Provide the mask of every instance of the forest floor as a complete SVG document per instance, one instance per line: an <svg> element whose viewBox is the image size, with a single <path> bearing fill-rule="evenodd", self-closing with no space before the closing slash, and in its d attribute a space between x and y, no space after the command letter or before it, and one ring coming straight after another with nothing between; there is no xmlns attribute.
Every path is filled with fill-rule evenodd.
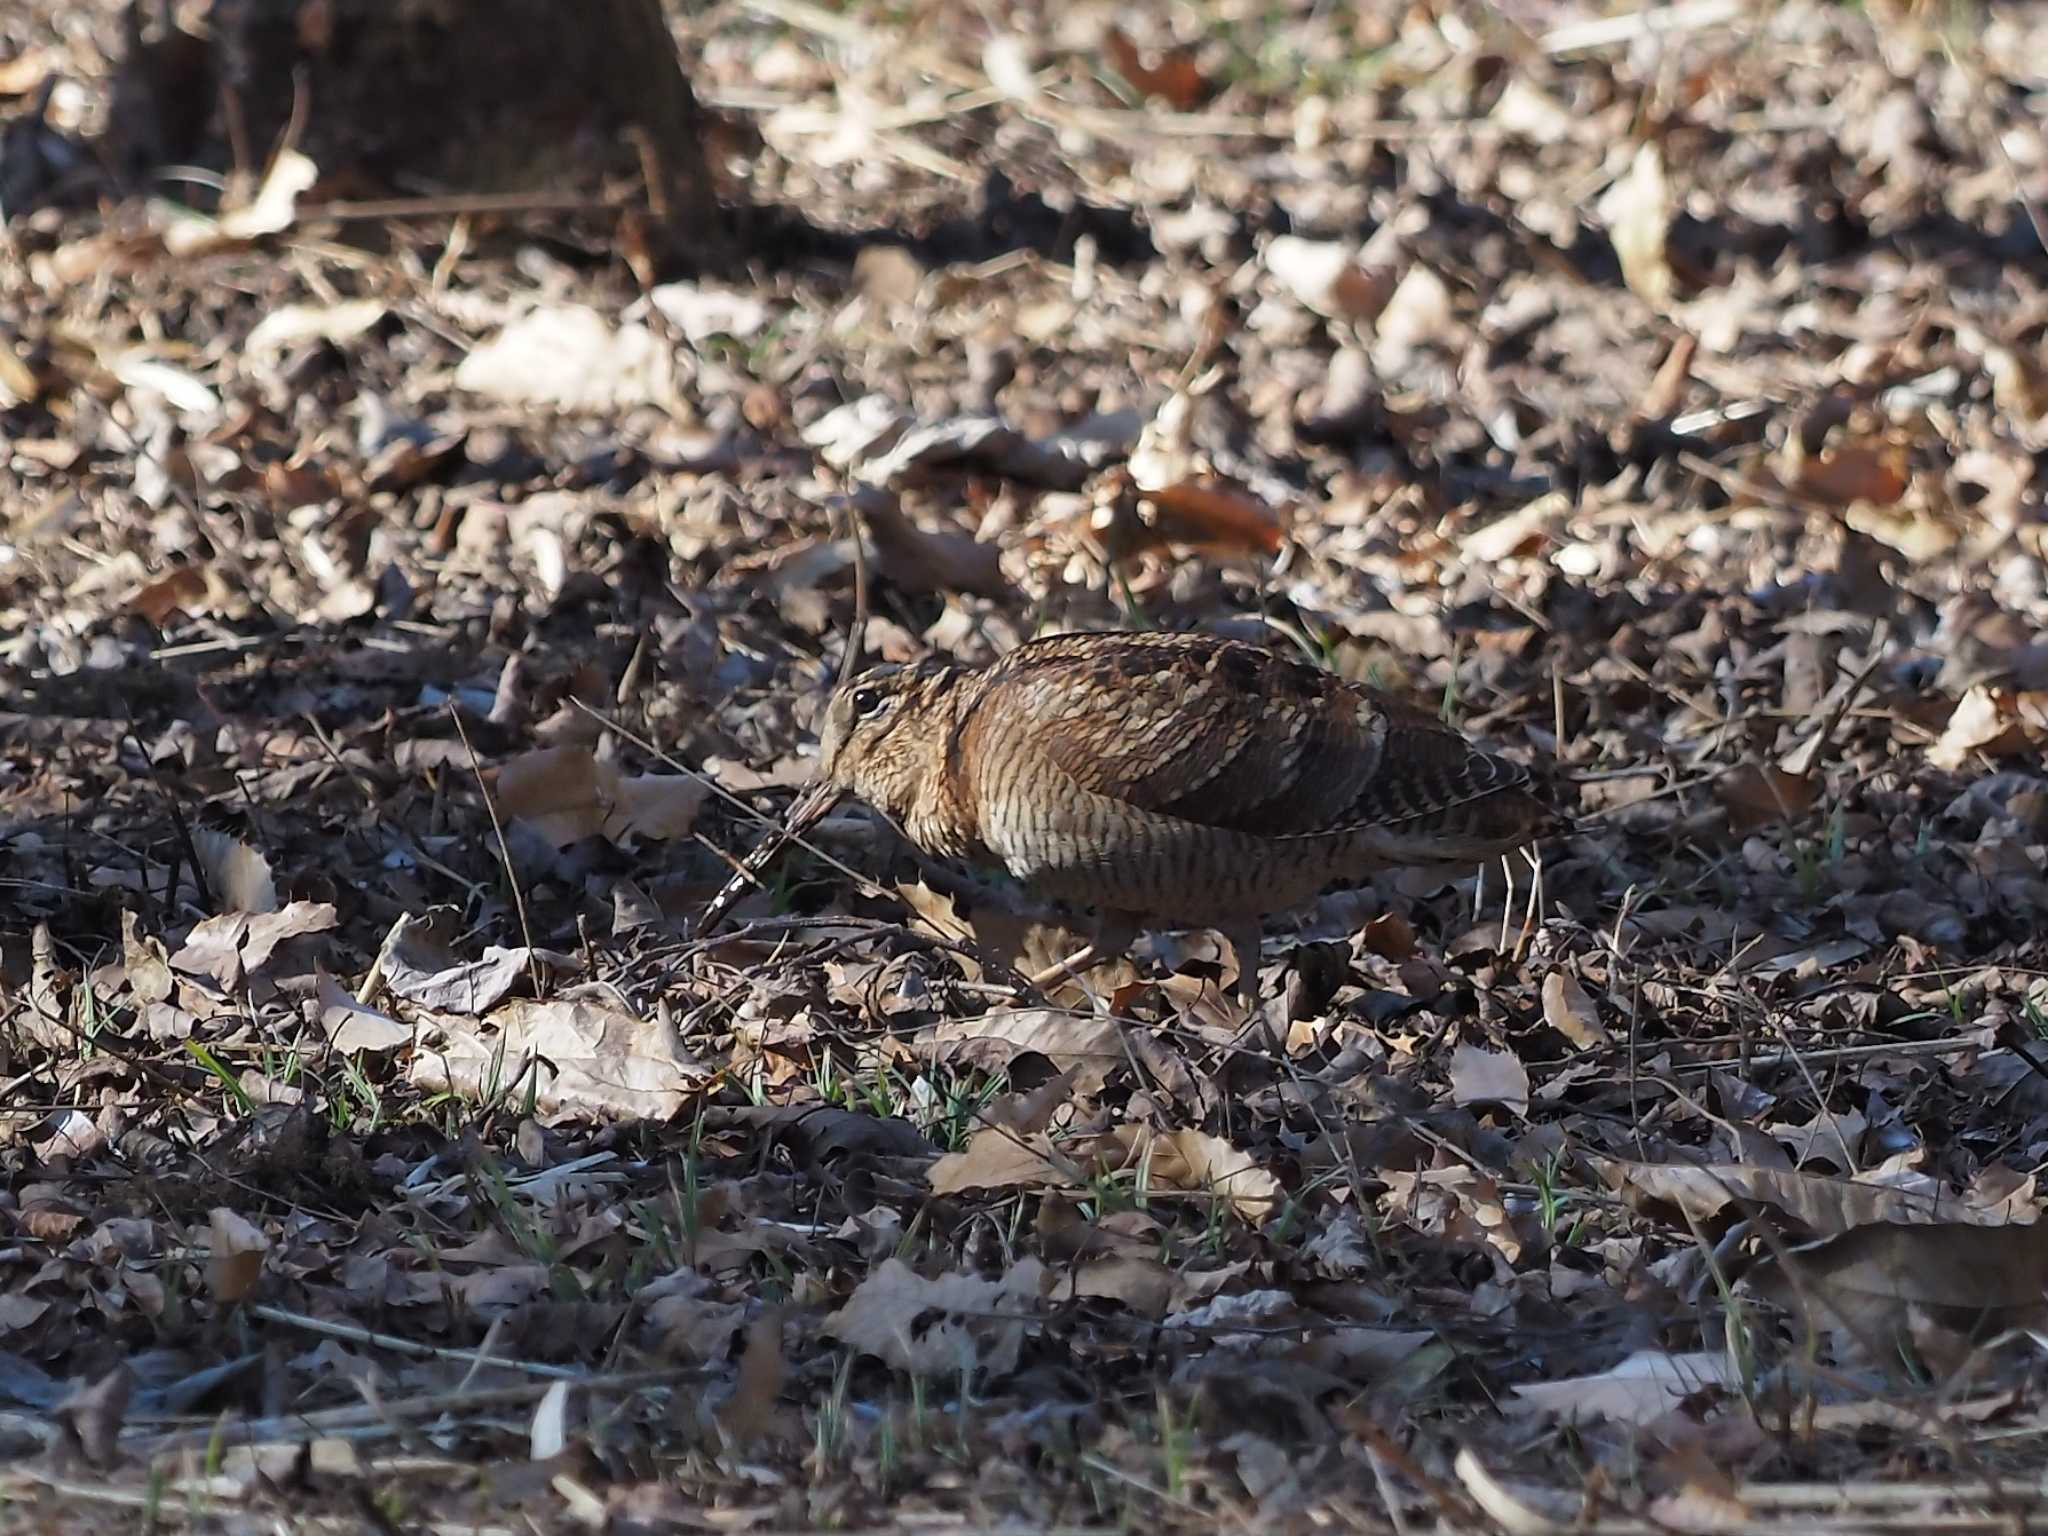
<svg viewBox="0 0 2048 1536"><path fill-rule="evenodd" d="M0 23L0 643L0 1526L479 1531L901 1529L2017 1530L2048 1527L2041 1170L2048 1155L2048 8L1700 1L1613 15L1575 4L961 7L755 0L671 9L729 189L754 205L740 271L655 272L607 200L458 213L416 186L377 217L343 216L312 165L220 223L191 177L28 206L24 167L104 120L119 10L34 0ZM1496 750L1545 765L1576 822L1529 867L1401 871L1271 925L1258 1020L1241 1016L1216 935L1157 933L1121 969L1047 999L1016 980L1080 920L912 856L874 817L844 807L709 936L697 916L810 774L817 719L855 623L854 511L871 544L866 656L986 660L1047 629L1202 628L1254 639L1414 696Z"/></svg>

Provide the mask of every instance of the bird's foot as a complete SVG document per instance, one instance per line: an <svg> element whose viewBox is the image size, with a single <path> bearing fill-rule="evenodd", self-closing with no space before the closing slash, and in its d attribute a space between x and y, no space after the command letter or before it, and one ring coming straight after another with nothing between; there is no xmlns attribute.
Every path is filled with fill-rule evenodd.
<svg viewBox="0 0 2048 1536"><path fill-rule="evenodd" d="M1066 982L1084 980L1084 973L1098 965L1121 958L1128 950L1138 933L1138 923L1132 915L1105 910L1099 917L1093 939L1079 951L1027 978L1034 989L1045 992Z"/></svg>

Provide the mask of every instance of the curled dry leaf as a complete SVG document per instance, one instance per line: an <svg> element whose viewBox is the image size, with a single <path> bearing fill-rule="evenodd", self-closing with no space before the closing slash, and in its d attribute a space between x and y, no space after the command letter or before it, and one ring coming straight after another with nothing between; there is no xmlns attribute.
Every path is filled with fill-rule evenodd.
<svg viewBox="0 0 2048 1536"><path fill-rule="evenodd" d="M135 912L125 909L122 914L123 962L126 980L132 996L143 1005L164 1001L172 995L175 984L164 945L157 937L141 934Z"/></svg>
<svg viewBox="0 0 2048 1536"><path fill-rule="evenodd" d="M226 1303L240 1302L253 1292L261 1276L265 1258L272 1244L260 1229L229 1208L217 1207L210 1214L211 1242L207 1274L209 1290L216 1300Z"/></svg>
<svg viewBox="0 0 2048 1536"><path fill-rule="evenodd" d="M1728 1390L1740 1384L1735 1368L1725 1352L1674 1354L1647 1349L1631 1355L1617 1365L1598 1374L1516 1386L1512 1389L1520 1406L1568 1420L1603 1419L1628 1424L1645 1424L1663 1416L1688 1398L1708 1389Z"/></svg>
<svg viewBox="0 0 2048 1536"><path fill-rule="evenodd" d="M95 1467L110 1467L118 1456L119 1440L134 1383L134 1374L126 1363L120 1363L90 1384L77 1388L55 1407L52 1414L77 1452Z"/></svg>
<svg viewBox="0 0 2048 1536"><path fill-rule="evenodd" d="M1546 1022L1574 1045L1582 1049L1589 1049L1610 1043L1611 1036L1602 1023L1592 999L1575 977L1562 970L1555 970L1545 977L1542 988L1543 1009Z"/></svg>
<svg viewBox="0 0 2048 1536"><path fill-rule="evenodd" d="M361 1053L379 1053L403 1047L413 1039L412 1028L396 1018L359 1002L334 978L322 972L318 982L321 1027L327 1033L330 1049L345 1056Z"/></svg>
<svg viewBox="0 0 2048 1536"><path fill-rule="evenodd" d="M886 450L858 465L861 479L871 485L896 486L916 476L940 472L994 475L1053 490L1072 491L1084 484L1091 470L1083 460L1051 445L1033 441L993 416L980 415L959 417L908 430Z"/></svg>
<svg viewBox="0 0 2048 1536"><path fill-rule="evenodd" d="M1917 1224L1952 1223L1995 1224L2002 1219L1994 1206L1989 1213L1949 1194L1924 1174L1888 1183L1737 1164L1644 1163L1588 1154L1608 1186L1635 1203L1673 1206L1696 1220L1709 1221L1746 1203L1765 1205L1796 1219L1809 1231L1826 1236L1881 1222Z"/></svg>
<svg viewBox="0 0 2048 1536"><path fill-rule="evenodd" d="M1668 256L1667 239L1674 210L1660 147L1652 140L1641 145L1628 172L1600 198L1597 212L1606 225L1628 287L1654 311L1667 312L1675 297L1676 281Z"/></svg>
<svg viewBox="0 0 2048 1536"><path fill-rule="evenodd" d="M699 1238L696 1267L679 1269L651 1281L638 1292L635 1300L659 1346L675 1358L697 1365L724 1361L732 1339L745 1321L745 1304L726 1300L706 1272L718 1266L704 1257L703 1248L716 1245L725 1234L712 1231Z"/></svg>
<svg viewBox="0 0 2048 1536"><path fill-rule="evenodd" d="M227 582L210 564L183 564L144 585L127 600L129 609L153 625L162 626L177 613L198 616L227 614L242 606Z"/></svg>
<svg viewBox="0 0 2048 1536"><path fill-rule="evenodd" d="M1840 507L1862 502L1883 506L1898 502L1911 484L1909 445L1893 436L1837 442L1812 455L1802 452L1802 435L1793 433L1786 446L1791 473L1791 488L1803 495Z"/></svg>
<svg viewBox="0 0 2048 1536"><path fill-rule="evenodd" d="M245 977L260 974L280 948L291 939L332 931L339 919L333 903L293 901L274 911L251 913L234 910L196 923L178 952L169 959L172 969L190 976L203 977L225 992L238 988Z"/></svg>
<svg viewBox="0 0 2048 1536"><path fill-rule="evenodd" d="M1509 1483L1492 1472L1468 1446L1462 1446L1454 1459L1454 1470L1461 1486L1479 1508L1509 1536L1560 1536L1577 1528L1581 1519L1577 1493L1523 1482Z"/></svg>
<svg viewBox="0 0 2048 1536"><path fill-rule="evenodd" d="M1936 766L1956 772L1979 757L1996 759L2039 751L2048 738L2048 694L2025 694L1981 684L1971 687L1956 706L1936 743L1928 751L1928 759Z"/></svg>
<svg viewBox="0 0 2048 1536"><path fill-rule="evenodd" d="M1543 494L1520 508L1467 533L1460 540L1460 551L1468 560L1483 566L1493 566L1514 557L1534 555L1556 536L1573 509L1570 499L1559 492Z"/></svg>
<svg viewBox="0 0 2048 1536"><path fill-rule="evenodd" d="M569 1412L571 1382L559 1380L552 1383L543 1394L530 1419L528 1435L528 1459L534 1462L547 1462L562 1454L569 1442Z"/></svg>
<svg viewBox="0 0 2048 1536"><path fill-rule="evenodd" d="M188 209L160 203L153 207L166 251L175 256L193 256L229 243L255 239L289 229L296 220L298 198L319 180L318 166L304 154L289 148L277 152L262 183L247 203L224 212L215 220Z"/></svg>
<svg viewBox="0 0 2048 1536"><path fill-rule="evenodd" d="M1074 1099L1081 1069L1073 1068L1049 1079L1031 1091L1006 1094L990 1101L982 1113L983 1120L990 1126L1009 1130L1019 1135L1028 1135L1046 1129L1061 1109Z"/></svg>
<svg viewBox="0 0 2048 1536"><path fill-rule="evenodd" d="M1119 561L1164 543L1272 554L1280 549L1284 536L1280 519L1265 500L1231 478L1218 473L1194 441L1196 401L1215 382L1213 373L1171 393L1142 429L1126 466L1103 476L1094 489L1090 528L1109 561Z"/></svg>
<svg viewBox="0 0 2048 1536"><path fill-rule="evenodd" d="M627 774L585 746L560 746L541 749L507 761L497 771L493 788L501 813L527 821L556 848L564 848L586 837L602 834L614 842L630 834L669 841L688 836L711 789L703 780L681 775Z"/></svg>
<svg viewBox="0 0 2048 1536"><path fill-rule="evenodd" d="M962 1148L937 1158L927 1175L934 1194L951 1194L983 1189L1037 1188L1065 1186L1079 1187L1083 1180L1074 1175L1072 1159L1054 1150L1050 1137L1044 1132L1026 1136L1005 1127L985 1127L974 1132Z"/></svg>
<svg viewBox="0 0 2048 1536"><path fill-rule="evenodd" d="M406 922L394 929L382 952L383 983L398 997L436 1011L474 1015L486 1011L504 999L518 985L535 974L554 975L581 971L582 959L559 951L523 946L488 945L480 958L462 962L440 951L423 937L416 923Z"/></svg>
<svg viewBox="0 0 2048 1536"><path fill-rule="evenodd" d="M1145 521L1152 534L1151 543L1209 546L1271 554L1279 551L1285 535L1271 507L1247 489L1216 475L1201 475L1144 491L1142 499L1150 514Z"/></svg>
<svg viewBox="0 0 2048 1536"><path fill-rule="evenodd" d="M1132 1149L1151 1148L1148 1174L1153 1182L1190 1190L1208 1190L1222 1197L1240 1218L1255 1226L1263 1223L1277 1211L1284 1194L1278 1179L1257 1165L1249 1153L1220 1138L1198 1130L1182 1128L1151 1140L1145 1126L1123 1126L1117 1128L1116 1137Z"/></svg>
<svg viewBox="0 0 2048 1536"><path fill-rule="evenodd" d="M267 312L251 331L240 353L244 370L260 370L274 363L283 353L318 340L339 347L368 333L390 310L381 299L355 299L324 305L293 304L279 306Z"/></svg>
<svg viewBox="0 0 2048 1536"><path fill-rule="evenodd" d="M1421 1171L1393 1170L1384 1175L1389 1186L1384 1201L1386 1212L1419 1231L1440 1235L1447 1240L1493 1251L1511 1265L1520 1258L1524 1245L1513 1224L1497 1180L1463 1164Z"/></svg>
<svg viewBox="0 0 2048 1536"><path fill-rule="evenodd" d="M1027 1136L998 1126L978 1130L960 1151L938 1158L928 1174L934 1193L954 1193L972 1189L1078 1187L1098 1173L1142 1175L1148 1190L1208 1191L1221 1197L1241 1219L1258 1226L1275 1213L1285 1193L1277 1178L1257 1165L1250 1155L1218 1137L1187 1128L1160 1134L1143 1125L1123 1125L1108 1134L1056 1144L1043 1132Z"/></svg>
<svg viewBox="0 0 2048 1536"><path fill-rule="evenodd" d="M192 833L193 846L204 869L207 885L217 903L228 913L270 913L277 910L277 892L268 860L257 850L224 833L208 828L195 828Z"/></svg>

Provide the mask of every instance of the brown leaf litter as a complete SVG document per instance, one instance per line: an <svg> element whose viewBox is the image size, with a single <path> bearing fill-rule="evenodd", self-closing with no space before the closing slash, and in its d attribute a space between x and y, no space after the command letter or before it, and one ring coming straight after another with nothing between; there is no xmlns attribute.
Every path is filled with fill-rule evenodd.
<svg viewBox="0 0 2048 1536"><path fill-rule="evenodd" d="M261 131L192 140L175 176L121 180L138 79L175 83L192 16L29 0L0 22L0 860L0 1490L59 1530L146 1505L160 1523L745 1527L1574 1528L1925 1524L1984 1531L2034 1519L2041 1166L2048 1157L2048 525L2039 466L2048 364L2037 14L1840 6L1478 9L1222 8L825 9L785 0L672 16L722 176L746 191L742 261L684 272L650 232L660 144L605 143L601 184L552 162L508 195L337 169L335 91L314 89L291 142L292 71L242 82ZM1227 943L1180 930L1048 998L1018 982L1070 949L1081 916L907 848L864 812L835 814L705 933L699 915L801 784L857 616L866 657L985 663L1046 631L1199 629L1255 641L1404 695L1550 779L1571 820L1529 868L1389 873L1272 927L1249 1019ZM354 12L222 0L213 21L284 16L319 53ZM450 140L483 178L510 137ZM868 538L863 610L848 512Z"/></svg>

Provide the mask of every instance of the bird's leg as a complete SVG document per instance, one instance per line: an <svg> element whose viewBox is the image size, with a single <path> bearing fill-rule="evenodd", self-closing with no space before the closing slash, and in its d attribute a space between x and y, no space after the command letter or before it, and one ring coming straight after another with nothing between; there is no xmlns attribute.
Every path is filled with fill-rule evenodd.
<svg viewBox="0 0 2048 1536"><path fill-rule="evenodd" d="M1221 930L1235 953L1238 969L1236 990L1245 1014L1247 1036L1254 1028L1262 1028L1268 1046L1276 1060L1284 1061L1286 1056L1285 1026L1263 1012L1259 987L1264 934L1262 921L1249 918Z"/></svg>
<svg viewBox="0 0 2048 1536"><path fill-rule="evenodd" d="M1052 966L1028 978L1032 987L1043 992L1070 978L1080 980L1084 972L1099 964L1121 958L1138 935L1139 925L1135 914L1105 907L1100 912L1092 941L1078 951Z"/></svg>
<svg viewBox="0 0 2048 1536"><path fill-rule="evenodd" d="M1249 1016L1258 1010L1260 971L1263 948L1263 925L1257 918L1236 923L1219 930L1231 945L1237 964L1236 987L1239 999Z"/></svg>

